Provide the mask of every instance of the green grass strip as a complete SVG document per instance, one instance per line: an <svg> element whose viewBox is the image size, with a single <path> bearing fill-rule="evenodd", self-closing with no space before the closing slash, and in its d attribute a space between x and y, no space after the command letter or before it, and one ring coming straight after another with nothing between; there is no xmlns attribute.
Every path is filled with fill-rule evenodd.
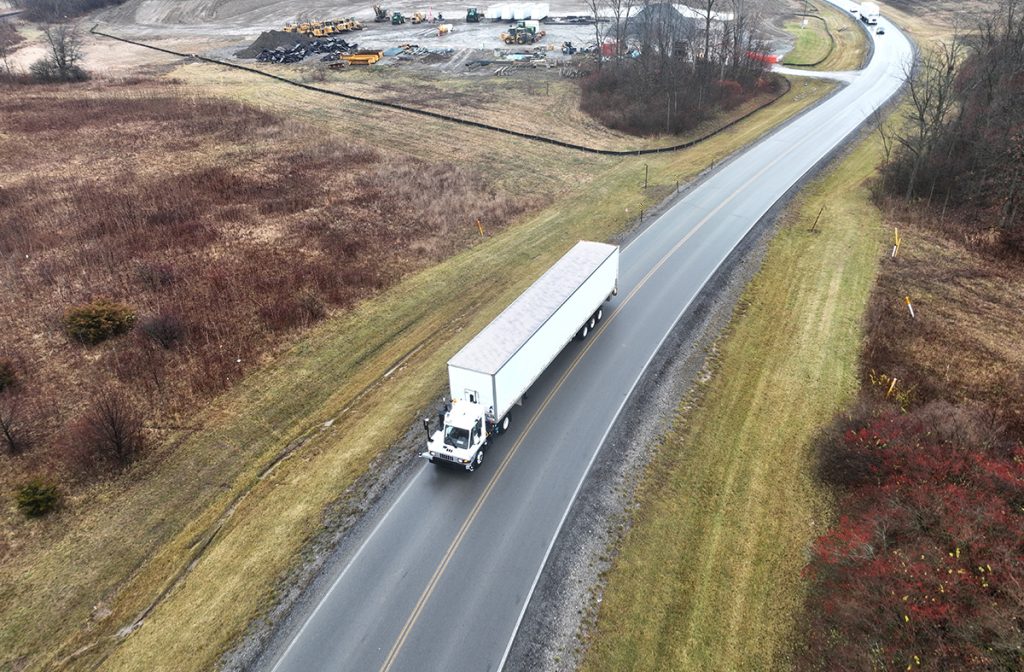
<svg viewBox="0 0 1024 672"><path fill-rule="evenodd" d="M870 204L866 183L879 161L879 146L873 135L828 173L810 185L789 208L759 273L747 289L713 360L713 374L703 388L695 411L681 404L676 425L661 445L638 491L638 510L611 570L583 669L588 671L657 670L775 670L783 668L806 588L800 576L809 544L829 523L828 497L813 481L812 437L854 396L863 311L876 275L883 238L878 211ZM808 231L820 211L815 232Z"/></svg>

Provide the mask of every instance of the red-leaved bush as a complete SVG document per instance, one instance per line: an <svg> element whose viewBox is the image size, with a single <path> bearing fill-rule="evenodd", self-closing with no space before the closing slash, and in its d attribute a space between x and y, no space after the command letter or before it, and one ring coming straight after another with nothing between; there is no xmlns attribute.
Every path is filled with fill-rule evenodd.
<svg viewBox="0 0 1024 672"><path fill-rule="evenodd" d="M890 411L861 422L852 421L823 443L821 479L837 488L839 518L833 528L816 541L806 571L812 583L805 620L806 642L797 655L798 669L861 670L1019 670L1024 668L1024 446L1001 443L982 427L984 420L966 410L943 403L928 405L906 415Z"/></svg>

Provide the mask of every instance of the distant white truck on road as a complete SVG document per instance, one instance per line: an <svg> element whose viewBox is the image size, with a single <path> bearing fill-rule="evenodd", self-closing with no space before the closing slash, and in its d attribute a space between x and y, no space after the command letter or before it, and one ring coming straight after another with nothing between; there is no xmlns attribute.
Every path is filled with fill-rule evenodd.
<svg viewBox="0 0 1024 672"><path fill-rule="evenodd" d="M864 2L860 4L859 12L861 20L868 25L877 25L880 14L879 6L872 2Z"/></svg>
<svg viewBox="0 0 1024 672"><path fill-rule="evenodd" d="M472 471L482 463L485 449L492 437L509 429L511 407L520 403L529 388L573 338L585 339L603 317L603 304L618 292L619 247L608 244L580 241L453 357L448 363L451 405L439 414L439 426L432 432L429 418L423 421L428 434L427 449L422 455L432 463Z"/></svg>

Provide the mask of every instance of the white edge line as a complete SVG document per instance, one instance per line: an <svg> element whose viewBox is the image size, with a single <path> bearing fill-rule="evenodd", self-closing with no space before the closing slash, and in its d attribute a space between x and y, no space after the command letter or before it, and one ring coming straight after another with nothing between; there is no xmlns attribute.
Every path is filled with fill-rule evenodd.
<svg viewBox="0 0 1024 672"><path fill-rule="evenodd" d="M390 515L397 507L398 502L405 496L427 465L422 463L420 470L410 478L409 482L399 495L392 501L387 510L349 560L345 567L338 576L312 612L307 618L272 668L270 672L276 672L300 638L310 623L314 621L317 614L330 597L333 592L359 557L363 551L386 521Z"/></svg>
<svg viewBox="0 0 1024 672"><path fill-rule="evenodd" d="M738 242L707 276L701 284L700 290L695 294L677 316L672 325L661 340L630 387L628 392L614 415L612 420L597 446L566 508L548 547L524 602L523 606L512 633L498 666L499 672L504 668L525 614L555 544L559 537L563 526L589 473L609 434L615 425L623 408L630 399L636 386L646 372L651 361L656 357L664 343L675 330L681 318L703 290L711 278L756 225L786 193L810 172L809 168L776 199L752 222ZM823 158L845 141L870 118L870 112L859 124L828 149ZM888 101L900 89L898 88L883 100L882 104ZM675 207L673 206L658 218L664 217ZM641 235L655 226L653 222ZM629 245L641 237L637 236Z"/></svg>
<svg viewBox="0 0 1024 672"><path fill-rule="evenodd" d="M690 299L677 316L648 359L633 382L614 415L612 420L598 444L566 508L544 556L537 573L525 599L524 604L497 669L503 670L521 624L554 545L558 539L562 528L590 471L608 436L614 427L624 407L629 401L637 385L647 371L648 366L658 354L664 343L673 332L684 314L701 293L709 280L718 270L735 249L736 245L730 251L708 275L701 283L700 290ZM764 215L763 212L747 230L737 243L737 247Z"/></svg>

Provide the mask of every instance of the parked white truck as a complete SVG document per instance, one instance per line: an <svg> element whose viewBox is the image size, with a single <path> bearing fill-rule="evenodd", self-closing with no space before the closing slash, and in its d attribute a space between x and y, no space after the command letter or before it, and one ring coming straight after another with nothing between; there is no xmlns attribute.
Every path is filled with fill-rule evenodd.
<svg viewBox="0 0 1024 672"><path fill-rule="evenodd" d="M880 14L879 6L872 2L862 2L859 9L861 20L868 25L877 25Z"/></svg>
<svg viewBox="0 0 1024 672"><path fill-rule="evenodd" d="M453 357L448 363L451 404L439 413L438 428L431 432L429 418L423 421L428 434L427 449L422 455L434 464L474 471L482 462L485 449L492 437L509 429L511 407L520 403L528 389L573 338L586 338L603 316L603 303L617 293L619 247L608 244L580 241Z"/></svg>

